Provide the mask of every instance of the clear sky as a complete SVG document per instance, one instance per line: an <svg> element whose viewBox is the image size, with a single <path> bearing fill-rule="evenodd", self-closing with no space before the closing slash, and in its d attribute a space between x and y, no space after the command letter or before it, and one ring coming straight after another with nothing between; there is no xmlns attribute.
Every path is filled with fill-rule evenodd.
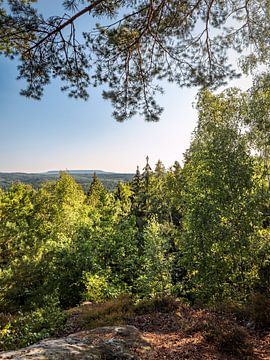
<svg viewBox="0 0 270 360"><path fill-rule="evenodd" d="M61 93L58 83L53 83L47 87L45 94L41 101L30 100L20 96L19 92L24 84L16 79L17 74L16 63L1 57L0 62L0 171L38 172L56 169L98 169L119 172L135 172L137 164L142 168L145 163L145 157L149 155L152 166L160 158L167 167L172 165L176 159L181 161L183 152L188 148L192 132L195 126L197 116L196 111L192 106L196 95L197 89L181 89L172 85L165 85L165 95L159 97L161 104L165 109L159 123L147 123L142 119L137 117L123 123L117 123L111 116L112 108L109 102L102 99L101 91L96 89L90 90L90 98L87 102L68 98L66 93ZM57 9L48 6L48 1L40 0L40 5L46 12ZM236 85L246 88L249 82L245 79L236 80L232 85Z"/></svg>

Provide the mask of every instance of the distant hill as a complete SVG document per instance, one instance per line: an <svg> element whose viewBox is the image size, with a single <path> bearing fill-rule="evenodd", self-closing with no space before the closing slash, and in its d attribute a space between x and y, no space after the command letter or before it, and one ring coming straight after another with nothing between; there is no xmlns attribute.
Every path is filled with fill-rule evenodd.
<svg viewBox="0 0 270 360"><path fill-rule="evenodd" d="M101 170L65 170L65 172L67 172L71 174L92 174L96 173L97 174L114 174L113 172L109 172ZM60 170L49 170L51 171L48 171L44 174L59 174Z"/></svg>
<svg viewBox="0 0 270 360"><path fill-rule="evenodd" d="M115 189L119 181L126 182L131 180L134 174L126 173L117 173L107 172L100 170L68 170L67 172L83 187L84 191L87 191L89 187L92 180L93 173L96 173L98 177L102 182L107 189L111 191ZM59 170L55 170L44 173L21 173L17 172L13 173L0 173L0 186L5 189L9 187L12 183L17 182L22 182L26 184L31 184L34 188L38 188L41 184L47 181L55 181L59 176Z"/></svg>

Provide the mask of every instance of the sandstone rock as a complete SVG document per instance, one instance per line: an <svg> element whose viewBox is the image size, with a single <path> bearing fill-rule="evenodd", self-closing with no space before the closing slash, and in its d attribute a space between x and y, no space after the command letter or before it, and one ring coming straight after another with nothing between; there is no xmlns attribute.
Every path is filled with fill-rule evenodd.
<svg viewBox="0 0 270 360"><path fill-rule="evenodd" d="M139 359L138 353L149 350L149 344L142 338L138 329L132 326L115 326L111 327L103 327L88 331L84 331L61 338L57 339L50 339L44 340L36 344L20 350L0 353L0 359L5 360L28 360L32 359L39 360L135 360ZM133 351L136 349L136 353Z"/></svg>

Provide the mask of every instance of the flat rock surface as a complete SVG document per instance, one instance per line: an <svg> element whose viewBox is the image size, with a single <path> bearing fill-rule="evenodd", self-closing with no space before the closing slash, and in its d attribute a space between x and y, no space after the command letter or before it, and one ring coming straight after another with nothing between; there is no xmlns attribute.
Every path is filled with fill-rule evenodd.
<svg viewBox="0 0 270 360"><path fill-rule="evenodd" d="M87 331L83 331L58 339L50 339L44 340L36 344L20 350L0 353L0 359L7 360L28 360L32 359L39 360L122 360L135 360L140 358L134 353L134 349L140 349L141 352L147 352L150 348L148 344L142 337L139 331L135 326L121 326L103 327Z"/></svg>

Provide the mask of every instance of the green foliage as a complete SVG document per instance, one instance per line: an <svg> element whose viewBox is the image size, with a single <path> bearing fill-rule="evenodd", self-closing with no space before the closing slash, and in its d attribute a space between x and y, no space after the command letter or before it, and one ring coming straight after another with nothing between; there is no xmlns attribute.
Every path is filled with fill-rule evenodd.
<svg viewBox="0 0 270 360"><path fill-rule="evenodd" d="M88 300L96 302L101 302L107 299L110 292L109 286L106 277L97 275L98 274L92 275L90 273L86 273L84 274L85 278L85 284L86 290L84 296L85 300Z"/></svg>
<svg viewBox="0 0 270 360"><path fill-rule="evenodd" d="M106 275L108 276L95 274L93 275L89 273L84 273L84 284L86 289L83 295L85 300L92 301L96 303L105 301L106 300L118 297L123 293L127 291L122 287L120 283L114 282L112 276Z"/></svg>
<svg viewBox="0 0 270 360"><path fill-rule="evenodd" d="M257 212L259 208L256 195L257 188L254 179L255 172L254 161L250 155L244 134L241 134L241 99L235 91L229 91L216 97L208 92L202 94L198 105L200 112L200 119L194 139L190 149L186 155L186 162L183 172L185 180L183 199L186 204L183 225L184 229L181 245L184 266L188 269L187 280L194 286L193 290L195 298L201 298L202 301L220 301L230 297L243 299L251 290L258 276L258 269L254 261L253 244L253 235L258 223Z"/></svg>
<svg viewBox="0 0 270 360"><path fill-rule="evenodd" d="M52 302L42 308L38 308L30 312L26 313L19 312L16 317L15 317L7 323L1 326L0 331L0 350L12 350L21 347L25 347L54 334L61 329L64 324L66 316L60 308Z"/></svg>
<svg viewBox="0 0 270 360"><path fill-rule="evenodd" d="M37 173L31 173L33 174L25 173L0 173L0 186L7 190L13 183L21 182L25 184L31 185L35 189L39 189L43 183L50 181L56 181L59 177L59 172ZM98 179L102 182L107 191L114 191L117 187L119 181L123 182L127 182L131 180L134 174L122 173L110 173L102 172L97 174ZM71 171L73 170L67 172L75 179L78 184L80 184L84 191L87 192L89 189L89 179L91 178L92 174L91 170L79 171Z"/></svg>
<svg viewBox="0 0 270 360"><path fill-rule="evenodd" d="M170 293L171 287L171 269L172 259L168 252L168 243L166 240L165 234L162 234L162 228L158 222L153 218L148 224L144 232L144 250L141 259L141 267L137 281L137 291L140 297L152 297L163 296Z"/></svg>
<svg viewBox="0 0 270 360"><path fill-rule="evenodd" d="M248 99L248 111L245 120L250 129L249 136L254 147L259 154L263 162L263 175L267 183L268 189L270 191L270 173L269 169L270 157L270 120L269 116L270 106L270 93L269 89L270 81L270 77L268 73L255 77L253 85L250 91L250 95Z"/></svg>
<svg viewBox="0 0 270 360"><path fill-rule="evenodd" d="M119 202L119 204L122 208L123 212L128 213L130 212L131 206L131 198L133 194L132 188L130 184L126 183L119 182L115 192L115 196L116 198Z"/></svg>
<svg viewBox="0 0 270 360"><path fill-rule="evenodd" d="M85 300L90 301L101 310L92 318L91 323L102 323L101 315L107 313L108 322L123 321L123 309L102 309L101 301L113 299L124 294L131 296L138 301L143 298L142 311L161 308L165 297L171 294L199 304L220 303L245 304L249 316L255 323L270 322L261 314L269 306L267 297L262 299L261 294L270 294L270 224L269 220L270 198L268 178L268 145L265 134L268 130L268 100L267 79L261 77L250 92L243 93L236 89L230 89L216 96L206 89L198 98L199 121L190 148L186 153L183 167L177 162L167 171L160 160L152 171L148 158L142 173L138 170L130 183L119 183L114 193L107 191L95 174L87 195L69 174L61 172L59 180L45 183L37 191L28 185L16 183L6 190L0 190L0 311L12 320L5 321L2 330L2 343L5 348L27 344L51 333L58 325L53 325L54 319L48 320L44 306L49 293L58 305L51 308L56 311L74 306ZM241 348L245 343L240 332L231 332L226 328L222 334L213 330L212 335L223 349L231 347ZM126 313L141 311L135 306ZM239 340L237 344L230 343L234 338ZM21 329L29 326L28 333Z"/></svg>
<svg viewBox="0 0 270 360"><path fill-rule="evenodd" d="M97 177L95 172L93 176L92 182L89 189L87 193L87 203L92 206L97 206L100 202L104 202L106 197L106 191L100 180Z"/></svg>
<svg viewBox="0 0 270 360"><path fill-rule="evenodd" d="M62 174L58 182L45 184L39 191L35 192L31 187L16 183L12 188L1 197L1 241L2 265L0 273L1 292L0 301L0 309L12 311L21 307L30 309L34 306L42 306L44 296L49 293L55 293L59 287L63 290L67 284L61 282L65 272L57 273L60 269L59 262L59 255L71 248L71 240L76 232L77 227L83 219L84 213L84 194L73 179L66 174ZM66 262L67 258L60 257L62 264Z"/></svg>

